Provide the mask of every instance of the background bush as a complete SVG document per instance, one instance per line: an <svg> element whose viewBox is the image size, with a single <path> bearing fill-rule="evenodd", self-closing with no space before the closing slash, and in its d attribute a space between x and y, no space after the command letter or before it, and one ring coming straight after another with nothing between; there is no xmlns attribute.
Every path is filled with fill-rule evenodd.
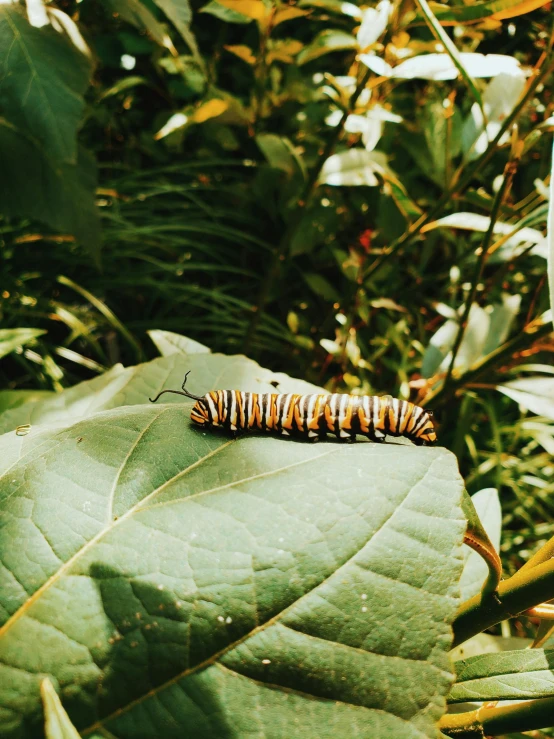
<svg viewBox="0 0 554 739"><path fill-rule="evenodd" d="M165 0L9 5L0 6L1 86L0 90L2 330L0 341L2 387L12 390L59 391L117 364L134 364L158 354L145 331L163 329L185 334L217 351L246 354L271 367L338 391L391 394L436 408L441 442L456 454L470 492L494 486L503 502L503 565L511 572L549 537L553 520L554 380L552 376L547 261L553 247L546 230L553 122L551 6L506 2L429 9L426 3L382 3L377 7L323 0L302 0L294 6L255 0L215 0L204 5ZM511 628L524 636L528 625L513 621Z"/></svg>

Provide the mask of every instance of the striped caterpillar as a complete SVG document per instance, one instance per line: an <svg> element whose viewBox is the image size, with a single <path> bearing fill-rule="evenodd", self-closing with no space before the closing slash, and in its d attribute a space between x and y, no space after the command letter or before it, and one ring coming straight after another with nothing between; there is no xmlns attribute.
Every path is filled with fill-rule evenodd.
<svg viewBox="0 0 554 739"><path fill-rule="evenodd" d="M407 401L395 399L390 396L359 396L344 394L262 394L233 390L219 390L211 391L202 396L193 395L186 390L187 371L181 390L163 390L150 402L156 402L163 393L179 394L196 401L191 412L191 420L197 425L203 427L221 427L233 433L250 430L258 430L304 438L314 441L322 440L328 434L332 434L342 441L354 441L358 433L375 442L383 442L387 435L395 437L404 436L418 445L431 445L438 442L432 418L433 413Z"/></svg>

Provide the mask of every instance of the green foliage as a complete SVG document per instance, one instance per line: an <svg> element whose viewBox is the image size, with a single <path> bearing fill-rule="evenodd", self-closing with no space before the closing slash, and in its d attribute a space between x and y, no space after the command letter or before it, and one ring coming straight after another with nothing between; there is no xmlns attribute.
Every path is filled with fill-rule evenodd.
<svg viewBox="0 0 554 739"><path fill-rule="evenodd" d="M32 431L23 438L9 432L2 437L3 559L1 661L2 736L34 736L41 714L38 686L43 674L53 675L72 722L85 734L104 727L116 736L129 736L145 711L151 717L146 736L177 736L188 730L203 736L243 735L256 712L256 723L275 736L314 735L348 726L362 736L430 736L450 684L447 657L460 566L459 549L464 523L459 506L461 483L453 456L445 451L402 445L297 444L274 438L249 437L237 441L192 429L186 419L192 403L173 399L161 406L144 405L146 396L181 381L184 356L181 352L104 378L102 390L96 380L4 414L5 424L33 419ZM274 375L245 359L199 353L185 356L193 378L205 390L220 384L269 392ZM302 392L306 385L277 375L281 386ZM166 704L174 719L170 727L156 706ZM17 556L13 545L24 536L26 557ZM40 675L35 674L36 644L40 644ZM27 502L34 501L27 514L18 513ZM269 729L279 713L278 728Z"/></svg>
<svg viewBox="0 0 554 739"><path fill-rule="evenodd" d="M39 1L0 4L0 153L3 175L0 186L1 352L2 468L41 464L43 450L68 479L56 445L70 444L80 423L84 430L71 453L86 466L87 434L108 459L119 449L117 438L139 433L158 411L139 407L167 381L167 368L218 367L221 374L194 373L199 390L235 385L249 389L278 377L281 391L301 385L238 359L230 370L218 352L247 354L276 370L305 378L304 386L358 393L389 393L434 408L441 443L455 454L476 507L463 500L471 547L460 582L464 601L454 625L457 640L503 622L502 633L530 637L544 647L550 627L516 614L550 597L554 479L551 294L553 289L552 164L552 46L550 8L537 0L496 0L477 3L343 3L332 0L301 0L295 6L261 0L213 0L202 6L175 0L67 1L59 8ZM547 726L548 696L524 711L515 706L442 719L442 735L498 734ZM309 731L375 735L376 727L348 706L317 702ZM240 708L265 696L268 670L232 679L229 722L244 732ZM198 435L175 421L158 456L180 470ZM308 454L306 447L252 438L230 447L255 449L248 459ZM74 541L88 533L49 521L46 536L61 568ZM290 646L296 667L274 677L309 693L315 688L297 664L312 664L299 646ZM87 692L72 691L60 661L55 686L68 712L85 710ZM377 450L335 450L332 458L359 454L366 479L375 479L365 465L381 454L411 455L413 449ZM500 571L496 549L500 527L502 517L501 555L507 579L499 587L510 608L487 599ZM138 576L113 557L102 577L87 571L91 583ZM264 720L278 727L303 695L268 706ZM197 691L225 694L229 679L222 666ZM93 664L118 653L118 670L137 663L136 650L122 655L115 640ZM27 706L33 731L42 721L35 675ZM179 657L165 643L153 671L169 669ZM348 674L346 704L364 688L363 679L351 684ZM480 592L487 575L475 551L485 554L490 570L482 604ZM118 703L120 693L111 689L94 700ZM97 588L94 614L109 620ZM24 485L47 484L42 467ZM425 457L414 454L404 472L408 477ZM144 451L144 464L154 475L153 457ZM329 681L333 701L344 694ZM84 666L77 685L92 679ZM147 367L162 372L153 385ZM451 569L446 586L454 588L457 577ZM500 697L496 681L486 699ZM382 510L368 496L368 510Z"/></svg>

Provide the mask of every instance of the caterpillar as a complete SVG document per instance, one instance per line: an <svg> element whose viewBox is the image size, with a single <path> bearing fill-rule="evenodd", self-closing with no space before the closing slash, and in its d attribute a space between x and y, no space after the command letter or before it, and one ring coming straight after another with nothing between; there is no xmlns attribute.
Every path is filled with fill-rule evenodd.
<svg viewBox="0 0 554 739"><path fill-rule="evenodd" d="M403 436L418 445L432 445L438 441L432 418L434 413L405 400L394 399L390 396L359 396L344 394L262 394L233 390L213 390L202 396L196 396L186 390L186 383L189 372L185 376L181 390L163 390L150 402L155 402L166 392L185 396L196 401L191 412L191 420L200 427L220 427L233 433L249 430L257 430L305 438L315 442L332 433L341 441L354 441L357 434L365 436L375 442L384 442L387 435L395 437Z"/></svg>

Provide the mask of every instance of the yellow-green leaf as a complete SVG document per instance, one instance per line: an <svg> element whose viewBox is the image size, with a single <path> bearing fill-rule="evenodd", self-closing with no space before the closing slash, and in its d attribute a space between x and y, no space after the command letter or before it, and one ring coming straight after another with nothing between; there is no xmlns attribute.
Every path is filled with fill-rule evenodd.
<svg viewBox="0 0 554 739"><path fill-rule="evenodd" d="M235 12L255 20L262 20L265 16L267 11L262 0L216 0L219 4Z"/></svg>
<svg viewBox="0 0 554 739"><path fill-rule="evenodd" d="M197 123L201 123L206 121L209 119L217 117L227 110L229 106L229 102L221 99L213 99L201 105L193 114L192 119Z"/></svg>
<svg viewBox="0 0 554 739"><path fill-rule="evenodd" d="M228 51L241 59L250 65L254 65L256 62L256 58L253 54L251 49L245 45L225 45L224 48Z"/></svg>

